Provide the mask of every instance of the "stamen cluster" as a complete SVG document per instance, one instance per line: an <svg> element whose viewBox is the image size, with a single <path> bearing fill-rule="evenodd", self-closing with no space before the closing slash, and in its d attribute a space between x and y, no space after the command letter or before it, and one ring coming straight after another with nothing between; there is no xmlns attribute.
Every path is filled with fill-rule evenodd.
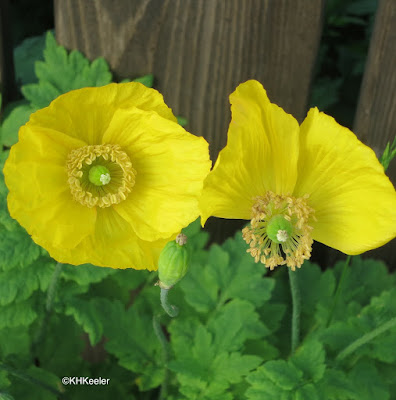
<svg viewBox="0 0 396 400"><path fill-rule="evenodd" d="M286 265L294 271L296 267L300 268L305 259L309 259L311 254L313 241L311 235L312 227L308 225L309 221L315 219L314 214L314 210L307 205L308 194L299 199L292 196L279 195L269 191L265 195L255 198L255 203L252 208L252 218L249 226L244 228L242 232L244 240L251 246L247 251L254 257L256 262L260 262L272 270L279 265ZM287 225L292 227L289 235L283 230L278 231L278 240L274 241L268 235L269 227L274 219L279 220L279 216L283 217Z"/></svg>
<svg viewBox="0 0 396 400"><path fill-rule="evenodd" d="M67 163L68 181L71 192L75 200L90 208L97 206L103 208L119 203L125 199L131 191L135 183L136 171L132 168L132 164L127 154L123 151L119 145L107 144L101 145L91 145L76 149L70 152ZM103 186L98 186L92 183L89 178L89 171L94 165L105 167L109 172L109 179L107 179Z"/></svg>

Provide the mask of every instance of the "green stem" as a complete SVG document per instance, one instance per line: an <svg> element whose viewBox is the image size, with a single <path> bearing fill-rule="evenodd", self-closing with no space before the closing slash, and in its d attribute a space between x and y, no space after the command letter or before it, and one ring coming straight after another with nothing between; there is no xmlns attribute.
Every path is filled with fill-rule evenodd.
<svg viewBox="0 0 396 400"><path fill-rule="evenodd" d="M61 273L62 272L63 264L61 263L57 263L48 288L45 307L45 312L44 317L41 323L37 334L32 344L32 352L35 357L37 347L42 340L45 333L45 331L53 306L56 295L56 291Z"/></svg>
<svg viewBox="0 0 396 400"><path fill-rule="evenodd" d="M153 315L153 325L154 331L162 347L162 357L165 370L164 373L164 378L161 387L159 396L159 400L164 400L167 396L168 387L169 371L167 365L169 358L169 345L167 340L162 330L161 326L159 322L160 317Z"/></svg>
<svg viewBox="0 0 396 400"><path fill-rule="evenodd" d="M329 326L333 318L333 316L336 306L337 305L339 296L341 292L343 282L351 259L351 255L348 255L346 259L344 264L342 273L339 281L338 284L334 298L333 304L329 314L328 320L326 326L327 327Z"/></svg>
<svg viewBox="0 0 396 400"><path fill-rule="evenodd" d="M0 370L4 370L10 374L20 379L33 384L40 386L46 390L54 394L59 398L65 398L65 395L48 384L25 373L17 370L3 363L0 363Z"/></svg>
<svg viewBox="0 0 396 400"><path fill-rule="evenodd" d="M167 289L161 288L160 296L161 304L163 308L170 317L172 317L172 318L177 316L179 312L178 307L169 304L168 301L168 293L170 289Z"/></svg>
<svg viewBox="0 0 396 400"><path fill-rule="evenodd" d="M292 300L292 318L291 341L291 354L293 354L298 346L299 342L300 328L300 323L301 301L300 292L299 288L298 281L297 271L293 271L288 267L289 278Z"/></svg>
<svg viewBox="0 0 396 400"><path fill-rule="evenodd" d="M370 332L369 332L353 342L349 345L336 356L336 361L341 361L357 349L363 345L369 342L382 333L395 326L396 326L396 317L393 318Z"/></svg>

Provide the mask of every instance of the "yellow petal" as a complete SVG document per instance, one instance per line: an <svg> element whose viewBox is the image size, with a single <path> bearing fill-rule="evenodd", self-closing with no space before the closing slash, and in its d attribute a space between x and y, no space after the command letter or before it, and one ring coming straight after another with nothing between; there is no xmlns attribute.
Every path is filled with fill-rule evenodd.
<svg viewBox="0 0 396 400"><path fill-rule="evenodd" d="M38 111L32 115L29 124L32 126L44 127L56 130L64 133L70 136L80 139L91 145L100 143L103 135L109 124L115 111L120 108L136 107L142 110L150 110L154 111L163 117L173 121L177 121L170 110L163 101L163 96L156 90L148 88L141 84L136 82L131 82L122 84L111 84L97 88L86 88L75 90L60 96L51 103L49 107L43 109Z"/></svg>
<svg viewBox="0 0 396 400"><path fill-rule="evenodd" d="M112 207L107 208L99 208L94 232L73 249L66 249L62 246L56 247L46 244L45 248L48 250L51 256L60 262L76 265L90 263L99 266L123 269L127 268L156 270L158 267L158 260L160 252L168 241L174 239L176 235L164 240L160 240L152 242L147 242L142 240L137 237L132 228Z"/></svg>
<svg viewBox="0 0 396 400"><path fill-rule="evenodd" d="M189 134L178 124L163 118L152 112L144 112L135 108L128 110L120 110L116 112L112 121L103 138L104 143L118 143L128 155L136 172L136 182L126 200L114 206L117 213L130 223L135 232L141 239L151 241L163 238L167 238L187 225L199 216L198 199L201 193L203 181L210 169L210 164L207 142L202 138Z"/></svg>
<svg viewBox="0 0 396 400"><path fill-rule="evenodd" d="M83 143L58 132L34 130L26 126L21 129L19 142L12 147L4 168L5 182L10 192L8 196L8 206L11 216L16 219L26 229L29 234L42 237L44 241L48 241L54 245L62 244L68 248L74 247L93 230L97 211L82 206L74 201L71 196L65 167L67 154L70 150ZM79 221L78 225L74 221Z"/></svg>
<svg viewBox="0 0 396 400"><path fill-rule="evenodd" d="M321 113L316 108L310 110L307 117L301 127L300 156L298 170L298 178L294 195L301 196L308 193L310 206L314 208L317 222L313 223L313 238L318 241L337 249L347 254L359 254L365 251L381 246L396 236L396 192L372 150L360 142L352 132L336 123L333 118Z"/></svg>
<svg viewBox="0 0 396 400"><path fill-rule="evenodd" d="M232 117L228 132L228 141L226 146L220 153L214 168L205 181L204 190L200 204L203 224L210 215L225 218L250 219L254 197L263 195L269 190L279 194L290 194L293 190L295 185L298 154L298 133L299 129L297 121L275 104L270 103L265 90L259 82L252 80L239 85L234 93L230 97Z"/></svg>

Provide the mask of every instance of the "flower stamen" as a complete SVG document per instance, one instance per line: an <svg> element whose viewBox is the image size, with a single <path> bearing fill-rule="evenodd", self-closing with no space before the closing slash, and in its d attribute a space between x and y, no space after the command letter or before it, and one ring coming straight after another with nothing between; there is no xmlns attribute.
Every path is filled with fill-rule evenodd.
<svg viewBox="0 0 396 400"><path fill-rule="evenodd" d="M92 145L73 150L69 154L67 163L68 181L72 195L75 200L86 206L91 208L97 206L104 208L119 203L125 199L131 191L135 183L136 171L132 168L132 164L127 154L123 151L119 145L103 144L105 145Z"/></svg>
<svg viewBox="0 0 396 400"><path fill-rule="evenodd" d="M260 262L264 264L272 270L279 265L286 265L293 270L300 268L305 259L309 259L311 254L313 241L311 237L312 227L308 225L309 221L314 219L314 210L307 205L308 194L300 198L283 195L278 195L268 190L265 196L260 196L255 199L255 203L252 208L252 219L250 225L243 229L243 238L251 246L247 251L254 257L256 262Z"/></svg>

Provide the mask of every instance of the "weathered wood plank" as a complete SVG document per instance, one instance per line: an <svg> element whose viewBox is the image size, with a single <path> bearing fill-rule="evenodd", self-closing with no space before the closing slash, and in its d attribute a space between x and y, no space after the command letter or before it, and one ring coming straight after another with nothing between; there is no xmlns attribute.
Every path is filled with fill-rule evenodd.
<svg viewBox="0 0 396 400"><path fill-rule="evenodd" d="M3 106L9 101L17 99L17 91L15 79L13 56L13 47L11 35L10 18L11 17L9 4L9 0L1 0L0 3L0 90L2 97Z"/></svg>
<svg viewBox="0 0 396 400"><path fill-rule="evenodd" d="M396 2L392 0L380 0L379 3L367 61L354 125L354 131L360 139L375 150L378 156L382 154L387 142L392 142L396 134L396 6ZM366 253L367 255L378 258L383 258L391 266L396 267L396 241L394 240L380 249ZM396 159L390 163L387 173L394 185L396 184Z"/></svg>
<svg viewBox="0 0 396 400"><path fill-rule="evenodd" d="M210 142L213 159L226 142L226 134L230 117L228 96L239 83L253 77L263 83L272 99L301 120L305 116L312 71L320 38L323 1L297 0L274 1L270 0L130 0L55 0L56 35L59 42L68 48L77 48L92 59L102 55L109 61L112 69L120 77L132 77L153 72L157 80L157 86L176 114L186 116L189 121L188 129L195 134L204 136Z"/></svg>

